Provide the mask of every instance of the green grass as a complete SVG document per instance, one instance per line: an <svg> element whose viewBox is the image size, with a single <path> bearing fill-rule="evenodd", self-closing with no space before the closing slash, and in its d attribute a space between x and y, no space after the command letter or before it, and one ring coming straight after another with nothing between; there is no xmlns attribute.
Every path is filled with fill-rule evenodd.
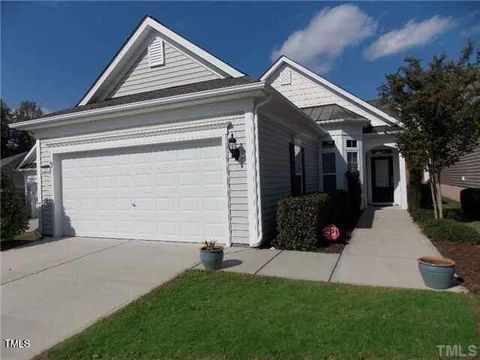
<svg viewBox="0 0 480 360"><path fill-rule="evenodd" d="M329 356L339 359L354 358L438 358L437 344L479 344L479 338L476 332L476 314L471 297L459 294L363 287L296 281L218 272L187 271L177 279L155 290L109 317L98 322L80 334L39 355L38 359L163 359L167 358L192 359L244 359L259 358L274 359L323 358Z"/></svg>
<svg viewBox="0 0 480 360"><path fill-rule="evenodd" d="M463 212L461 208L461 204L457 201L447 198L443 198L442 202L444 210L448 217L448 211L452 213L454 219L462 222L466 225L474 229L480 233L480 221L476 221L469 219L464 219Z"/></svg>

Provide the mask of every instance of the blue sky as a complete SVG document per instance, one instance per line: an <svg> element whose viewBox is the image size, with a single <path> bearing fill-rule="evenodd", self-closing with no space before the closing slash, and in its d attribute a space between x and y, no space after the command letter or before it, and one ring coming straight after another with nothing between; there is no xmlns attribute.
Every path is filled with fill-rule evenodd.
<svg viewBox="0 0 480 360"><path fill-rule="evenodd" d="M310 67L338 85L365 99L377 98L377 88L383 81L385 74L397 70L406 56L414 56L429 60L433 54L444 52L456 56L469 37L480 46L480 5L474 2L359 2L354 3L326 2L184 2L178 3L152 2L1 2L1 97L13 108L22 100L33 100L49 111L70 107L77 103L144 15L151 15L173 30L247 74L258 77L271 65L273 59L282 52Z"/></svg>

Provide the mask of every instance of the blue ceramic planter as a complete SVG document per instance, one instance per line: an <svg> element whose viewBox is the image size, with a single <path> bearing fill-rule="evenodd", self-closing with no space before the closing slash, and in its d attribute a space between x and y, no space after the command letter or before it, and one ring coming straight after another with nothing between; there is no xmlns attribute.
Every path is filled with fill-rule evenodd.
<svg viewBox="0 0 480 360"><path fill-rule="evenodd" d="M455 262L452 260L447 258L430 256L426 256L418 259L419 266L419 270L426 286L435 289L446 289L452 286L454 280L455 266Z"/></svg>
<svg viewBox="0 0 480 360"><path fill-rule="evenodd" d="M207 250L202 248L200 251L200 259L205 269L209 271L213 271L221 269L224 255L223 248L224 247L219 247L219 248L212 250Z"/></svg>

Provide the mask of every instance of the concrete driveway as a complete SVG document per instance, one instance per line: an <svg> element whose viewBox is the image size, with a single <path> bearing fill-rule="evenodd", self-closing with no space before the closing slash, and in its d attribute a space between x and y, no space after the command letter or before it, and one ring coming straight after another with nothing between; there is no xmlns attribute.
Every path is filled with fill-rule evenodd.
<svg viewBox="0 0 480 360"><path fill-rule="evenodd" d="M77 333L100 318L125 305L188 268L194 266L198 259L198 244L185 244L127 240L80 238L66 238L54 241L47 241L34 245L6 251L1 253L1 321L2 339L29 339L31 344L29 348L6 348L4 340L2 344L2 359L27 359L40 352Z"/></svg>

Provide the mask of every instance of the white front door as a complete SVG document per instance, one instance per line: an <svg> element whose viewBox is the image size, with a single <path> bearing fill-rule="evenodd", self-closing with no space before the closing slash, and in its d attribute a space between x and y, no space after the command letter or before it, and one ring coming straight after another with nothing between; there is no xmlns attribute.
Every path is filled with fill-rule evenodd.
<svg viewBox="0 0 480 360"><path fill-rule="evenodd" d="M72 155L63 155L61 159L63 219L62 228L65 235L194 242L199 242L214 239L219 242L226 243L228 234L227 215L226 165L220 139L171 144L84 152Z"/></svg>

